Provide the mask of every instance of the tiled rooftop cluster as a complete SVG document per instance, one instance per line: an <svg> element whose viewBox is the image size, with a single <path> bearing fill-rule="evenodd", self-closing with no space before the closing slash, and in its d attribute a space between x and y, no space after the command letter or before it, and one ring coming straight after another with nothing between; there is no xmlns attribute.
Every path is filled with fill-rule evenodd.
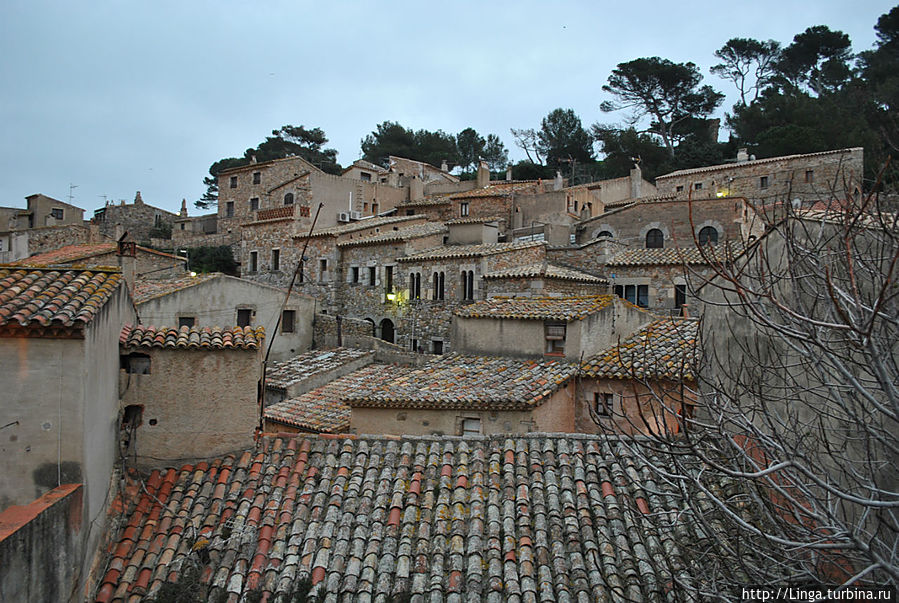
<svg viewBox="0 0 899 603"><path fill-rule="evenodd" d="M432 601L641 601L676 600L676 586L701 584L707 569L688 547L697 542L714 555L715 539L684 505L671 482L657 477L650 465L666 466L656 450L628 447L613 437L534 434L512 438L344 438L304 436L293 439L263 437L255 451L150 474L143 487L133 476L117 506L124 509L121 530L110 547L105 574L94 597L97 602L128 601L155 594L165 581L176 581L188 567L197 566L209 601L222 596L234 603L259 590L265 600L278 600L300 579L309 579L335 601L371 601L406 594Z"/></svg>
<svg viewBox="0 0 899 603"><path fill-rule="evenodd" d="M59 270L10 266L0 266L0 326L17 325L24 327L58 325L69 327L89 323L122 282L122 272L109 270Z"/></svg>
<svg viewBox="0 0 899 603"><path fill-rule="evenodd" d="M601 295L599 296L569 297L558 298L554 297L532 298L497 297L476 302L454 311L457 316L467 318L518 319L527 320L555 320L570 321L582 319L589 315L600 311L613 304L616 297L612 295Z"/></svg>
<svg viewBox="0 0 899 603"><path fill-rule="evenodd" d="M125 325L120 335L119 341L121 345L129 347L195 349L238 349L255 350L262 346L265 336L263 327L233 327L229 328L213 327L160 327L140 325Z"/></svg>
<svg viewBox="0 0 899 603"><path fill-rule="evenodd" d="M583 370L589 376L599 378L624 379L638 378L695 379L697 360L698 321L689 319L661 319L650 323L616 346L597 356L584 362Z"/></svg>
<svg viewBox="0 0 899 603"><path fill-rule="evenodd" d="M617 253L608 262L608 267L625 266L656 265L704 265L714 262L721 262L731 259L741 252L736 244L720 244L718 245L708 245L700 248L695 245L683 248L644 248L628 250Z"/></svg>
<svg viewBox="0 0 899 603"><path fill-rule="evenodd" d="M352 373L334 380L323 386L296 397L273 404L265 409L264 414L266 421L280 423L308 431L322 433L339 433L349 430L351 409L341 400L351 392L359 393L377 388L382 382L393 378L391 367L377 364L367 366Z"/></svg>
<svg viewBox="0 0 899 603"><path fill-rule="evenodd" d="M222 276L221 272L167 279L137 279L133 287L132 296L136 304L140 304L152 299L173 293L178 291Z"/></svg>
<svg viewBox="0 0 899 603"><path fill-rule="evenodd" d="M315 375L335 369L351 361L373 354L373 352L349 348L336 348L328 350L315 349L285 361L272 363L266 370L266 387L276 389L284 390Z"/></svg>
<svg viewBox="0 0 899 603"><path fill-rule="evenodd" d="M418 368L394 368L394 378L383 381L373 390L347 393L344 399L350 406L358 407L473 409L507 410L514 409L530 409L541 404L546 398L565 384L575 372L575 366L562 362L464 355L455 353L439 357Z"/></svg>
<svg viewBox="0 0 899 603"><path fill-rule="evenodd" d="M514 182L491 182L488 186L450 195L452 199L459 199L474 198L494 196L508 196L514 194L533 194L538 192L542 187L538 181L518 181Z"/></svg>
<svg viewBox="0 0 899 603"><path fill-rule="evenodd" d="M541 241L529 242L523 242L518 241L504 243L459 245L445 246L440 248L398 258L398 262L410 262L456 258L477 257L542 246L546 245Z"/></svg>
<svg viewBox="0 0 899 603"><path fill-rule="evenodd" d="M490 272L483 276L487 279L522 278L537 278L541 277L551 279L600 284L609 282L606 279L598 277L576 270L570 268L557 266L550 264L531 264L527 265L514 267L499 271Z"/></svg>
<svg viewBox="0 0 899 603"><path fill-rule="evenodd" d="M117 246L116 242L104 243L68 245L55 250L31 256L12 263L12 265L27 266L48 266L73 263L93 257L116 252ZM184 260L173 255L148 248L137 246L141 251L169 258Z"/></svg>
<svg viewBox="0 0 899 603"><path fill-rule="evenodd" d="M429 222L429 223L420 224L386 231L365 237L344 241L337 243L337 247L344 247L383 243L394 241L402 241L422 237L443 233L447 231L446 227L440 223Z"/></svg>
<svg viewBox="0 0 899 603"><path fill-rule="evenodd" d="M360 230L375 227L398 224L407 221L420 220L422 216L382 216L367 218L353 222L323 229L312 233L311 237L324 236L334 236L344 234L348 234ZM300 235L296 238L305 238L305 235Z"/></svg>

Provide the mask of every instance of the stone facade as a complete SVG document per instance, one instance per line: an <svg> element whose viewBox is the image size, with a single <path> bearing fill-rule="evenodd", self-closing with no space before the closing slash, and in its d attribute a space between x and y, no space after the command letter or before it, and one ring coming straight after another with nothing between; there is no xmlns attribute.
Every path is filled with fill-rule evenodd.
<svg viewBox="0 0 899 603"><path fill-rule="evenodd" d="M799 199L804 202L841 198L846 195L846 190L860 189L863 175L863 148L857 147L830 151L753 160L748 157L745 150L741 150L735 163L678 171L655 178L659 194L672 194L681 199L700 196L744 197L755 203L766 203Z"/></svg>
<svg viewBox="0 0 899 603"><path fill-rule="evenodd" d="M638 380L584 378L578 384L575 411L575 424L577 432L604 434L612 433L637 434L675 434L681 431L683 417L692 417L696 402L694 393L689 386L685 388L679 384L665 381L652 381L645 383Z"/></svg>
<svg viewBox="0 0 899 603"><path fill-rule="evenodd" d="M554 278L547 276L540 277L502 278L489 278L484 280L484 297L504 297L508 296L521 297L564 297L602 295L609 292L609 283L581 282Z"/></svg>
<svg viewBox="0 0 899 603"><path fill-rule="evenodd" d="M159 229L172 231L177 214L143 203L140 191L137 191L133 204L127 204L123 201L119 204L109 203L104 207L95 211L92 222L98 225L102 235L116 240L127 231L130 239L146 245L150 244L151 237L164 238L159 236ZM153 234L154 228L158 231Z"/></svg>

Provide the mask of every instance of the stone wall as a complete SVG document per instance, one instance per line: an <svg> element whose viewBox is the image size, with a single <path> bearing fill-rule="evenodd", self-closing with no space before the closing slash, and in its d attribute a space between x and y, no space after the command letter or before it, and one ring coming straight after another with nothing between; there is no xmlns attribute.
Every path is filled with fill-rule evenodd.
<svg viewBox="0 0 899 603"><path fill-rule="evenodd" d="M308 216L297 216L301 218L308 218L310 223L316 209L312 205L312 196L309 176L311 172L318 170L299 157L293 157L256 164L253 164L221 173L218 178L219 197L217 210L218 214L218 233L236 230L242 223L255 221L258 210L271 209L285 206L284 198L288 193L294 196L293 205L309 207ZM251 209L252 198L258 199L258 209ZM234 186L230 185L234 179Z"/></svg>
<svg viewBox="0 0 899 603"><path fill-rule="evenodd" d="M185 460L206 459L253 446L254 430L259 424L259 410L257 402L257 388L261 373L262 350L224 349L167 349L138 347L121 349L123 355L142 354L150 357L149 374L137 374L120 371L120 387L123 407L134 406L141 409L140 421L125 451L140 467L161 467Z"/></svg>
<svg viewBox="0 0 899 603"><path fill-rule="evenodd" d="M615 266L607 268L607 277L611 280L613 292L615 286L640 285L648 285L648 309L662 311L666 314L681 315L675 304L675 286L684 284L687 306L696 305L697 300L691 295L691 291L699 287L714 275L712 268L708 266L692 265L686 268L681 265L645 265L643 266Z"/></svg>
<svg viewBox="0 0 899 603"><path fill-rule="evenodd" d="M29 229L13 235L17 238L24 237L24 255L20 251L21 258L13 258L9 261L55 250L68 245L83 244L100 242L99 232L94 233L89 226L82 224L66 224L68 225L52 226ZM15 246L21 248L21 244Z"/></svg>
<svg viewBox="0 0 899 603"><path fill-rule="evenodd" d="M655 178L659 194L674 194L683 199L689 196L721 194L730 197L745 197L754 202L791 201L798 198L804 201L811 201L844 197L846 193L861 185L863 170L863 148L857 147L843 150L789 156L751 161L746 161L694 170L685 170L680 174L665 175Z"/></svg>
<svg viewBox="0 0 899 603"><path fill-rule="evenodd" d="M549 263L582 271L592 275L605 277L604 265L610 257L627 248L620 243L612 239L593 239L581 245L562 247L548 247L546 251L547 259Z"/></svg>
<svg viewBox="0 0 899 603"><path fill-rule="evenodd" d="M103 208L96 211L92 221L98 225L102 235L116 239L124 232L128 233L129 239L144 244L150 244L151 232L155 227L164 227L172 228L178 215L144 203L138 191L133 203L108 204Z"/></svg>
<svg viewBox="0 0 899 603"><path fill-rule="evenodd" d="M498 297L564 297L601 295L609 292L610 288L607 283L590 283L541 277L535 278L493 278L484 280L484 292L485 298Z"/></svg>
<svg viewBox="0 0 899 603"><path fill-rule="evenodd" d="M82 484L67 484L56 487L28 505L11 507L0 513L0 600L10 602L79 600L82 560L86 553L84 546L83 489Z"/></svg>

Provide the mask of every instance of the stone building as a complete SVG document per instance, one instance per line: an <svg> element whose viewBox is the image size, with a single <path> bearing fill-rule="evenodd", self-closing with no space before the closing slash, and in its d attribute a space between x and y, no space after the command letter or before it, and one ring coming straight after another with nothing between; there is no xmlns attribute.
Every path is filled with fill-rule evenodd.
<svg viewBox="0 0 899 603"><path fill-rule="evenodd" d="M383 167L367 161L360 159L355 161L340 173L344 177L369 182L374 182L387 183L388 175L389 170Z"/></svg>
<svg viewBox="0 0 899 603"><path fill-rule="evenodd" d="M52 251L31 256L13 263L15 265L30 266L119 267L131 288L137 279L161 279L184 275L186 271L186 258L139 246L129 242L106 242L80 245L68 245Z"/></svg>
<svg viewBox="0 0 899 603"><path fill-rule="evenodd" d="M656 177L656 186L660 195L674 195L679 199L694 197L744 197L755 203L764 204L777 201L792 202L795 198L805 203L842 197L849 191L861 189L863 172L863 147L854 147L829 151L759 159L749 156L745 149L740 149L735 163L682 170Z"/></svg>
<svg viewBox="0 0 899 603"><path fill-rule="evenodd" d="M133 295L138 313L145 324L166 325L181 327L214 327L223 325L252 326L263 326L271 345L270 360L283 360L304 352L312 347L313 318L317 300L296 291L286 301L286 291L258 283L218 273L170 279L140 280L136 283Z"/></svg>
<svg viewBox="0 0 899 603"><path fill-rule="evenodd" d="M0 262L5 263L15 261L33 254L51 250L70 244L79 244L99 240L99 233L92 233L83 220L83 209L41 194L36 194L26 197L27 208L0 207Z"/></svg>
<svg viewBox="0 0 899 603"><path fill-rule="evenodd" d="M437 358L418 368L398 367L386 371L392 377L380 381L377 386L347 393L342 400L351 407L350 431L362 434L431 435L486 435L499 433L554 432L574 432L574 406L572 378L577 370L575 365L553 360L532 360L453 354Z"/></svg>
<svg viewBox="0 0 899 603"><path fill-rule="evenodd" d="M92 528L79 531L76 541L65 544L72 555L65 563L74 570L74 593L86 577L89 564L105 530L106 512L114 465L119 458L117 446L119 412L118 367L118 337L123 324L137 320L121 271L106 269L33 268L2 266L0 270L0 387L3 402L0 406L0 425L4 425L1 449L5 468L0 473L0 509L25 504L63 484L82 484L82 497L74 520ZM13 568L13 560L4 558L1 565Z"/></svg>
<svg viewBox="0 0 899 603"><path fill-rule="evenodd" d="M84 224L84 210L74 205L60 201L39 193L26 196L27 209L18 214L17 229L34 228L72 224Z"/></svg>
<svg viewBox="0 0 899 603"><path fill-rule="evenodd" d="M487 273L484 277L485 297L570 297L599 295L609 292L609 280L572 269L544 262L540 264L523 265Z"/></svg>
<svg viewBox="0 0 899 603"><path fill-rule="evenodd" d="M122 407L121 438L122 452L140 467L164 466L168 463L207 458L252 446L255 428L259 427L261 410L256 399L262 373L265 333L263 327L158 327L128 324L122 329L119 340L121 363L119 375Z"/></svg>
<svg viewBox="0 0 899 603"><path fill-rule="evenodd" d="M139 190L137 191L133 203L127 205L123 200L120 204L108 203L102 208L95 210L92 222L98 225L101 235L118 240L126 231L131 239L145 245L150 245L152 238L170 240L175 220L178 216L166 210L144 203Z"/></svg>
<svg viewBox="0 0 899 603"><path fill-rule="evenodd" d="M594 355L610 347L620 338L626 338L652 319L651 315L612 295L588 297L536 298L493 298L461 307L454 312L453 331L454 349L461 353L528 358L556 358L571 362Z"/></svg>
<svg viewBox="0 0 899 603"><path fill-rule="evenodd" d="M692 417L698 398L696 370L698 354L698 321L682 319L664 319L654 321L608 349L584 362L578 385L575 423L577 431L586 433L673 434L682 431L684 418Z"/></svg>

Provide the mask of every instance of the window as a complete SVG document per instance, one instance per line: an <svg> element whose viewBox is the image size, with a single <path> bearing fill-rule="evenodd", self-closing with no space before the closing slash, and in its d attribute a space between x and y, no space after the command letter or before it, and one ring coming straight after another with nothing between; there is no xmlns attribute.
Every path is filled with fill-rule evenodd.
<svg viewBox="0 0 899 603"><path fill-rule="evenodd" d="M359 267L354 265L351 269L351 282L354 283L359 283Z"/></svg>
<svg viewBox="0 0 899 603"><path fill-rule="evenodd" d="M294 203L294 194L289 192L284 195L283 202L284 205L293 205Z"/></svg>
<svg viewBox="0 0 899 603"><path fill-rule="evenodd" d="M414 353L420 353L420 351L418 347L418 340L414 338L411 341L410 346L410 350Z"/></svg>
<svg viewBox="0 0 899 603"><path fill-rule="evenodd" d="M250 209L251 211L255 211L259 209L259 199L258 197L254 197L250 199Z"/></svg>
<svg viewBox="0 0 899 603"><path fill-rule="evenodd" d="M319 273L319 282L327 282L327 275L328 263L327 259L321 259L319 266L320 266Z"/></svg>
<svg viewBox="0 0 899 603"><path fill-rule="evenodd" d="M604 417L611 416L612 406L614 398L614 394L601 392L594 392L594 408L596 415Z"/></svg>
<svg viewBox="0 0 899 603"><path fill-rule="evenodd" d="M814 171L812 170L806 170L805 173L805 182L808 183L813 183L814 181Z"/></svg>
<svg viewBox="0 0 899 603"><path fill-rule="evenodd" d="M718 233L717 229L711 226L706 226L699 231L698 236L699 245L702 246L702 245L715 244L718 242Z"/></svg>
<svg viewBox="0 0 899 603"><path fill-rule="evenodd" d="M237 326L244 327L250 326L252 323L252 309L242 308L237 310Z"/></svg>
<svg viewBox="0 0 899 603"><path fill-rule="evenodd" d="M186 327L191 328L195 326L196 321L195 317L179 317L178 322L179 329L182 327Z"/></svg>
<svg viewBox="0 0 899 603"><path fill-rule="evenodd" d="M613 238L613 233L607 230L602 230L604 231L599 232L597 236L597 238L602 238L604 237L609 238Z"/></svg>
<svg viewBox="0 0 899 603"><path fill-rule="evenodd" d="M434 339L431 343L432 343L432 353L436 355L442 355L444 351L444 344L443 340L438 339Z"/></svg>
<svg viewBox="0 0 899 603"><path fill-rule="evenodd" d="M675 286L675 309L681 309L686 303L686 285L680 284Z"/></svg>
<svg viewBox="0 0 899 603"><path fill-rule="evenodd" d="M445 272L433 272L433 277L432 300L445 300Z"/></svg>
<svg viewBox="0 0 899 603"><path fill-rule="evenodd" d="M646 245L645 245L647 249L656 248L663 248L664 244L664 236L663 232L659 229L650 229L646 234Z"/></svg>
<svg viewBox="0 0 899 603"><path fill-rule="evenodd" d="M261 180L261 173L257 171L258 172L253 172L252 179L252 183L255 184L260 184Z"/></svg>
<svg viewBox="0 0 899 603"><path fill-rule="evenodd" d="M234 202L229 200L226 204L226 217L230 218L234 216Z"/></svg>
<svg viewBox="0 0 899 603"><path fill-rule="evenodd" d="M369 182L372 180L372 176L370 173L364 172L360 172L360 180L364 181Z"/></svg>
<svg viewBox="0 0 899 603"><path fill-rule="evenodd" d="M379 209L378 203L373 202L371 208L372 206L372 215L375 215L375 217L378 213L378 207Z"/></svg>
<svg viewBox="0 0 899 603"><path fill-rule="evenodd" d="M127 405L124 409L122 420L122 427L136 427L142 424L143 405Z"/></svg>
<svg viewBox="0 0 899 603"><path fill-rule="evenodd" d="M413 209L408 209L405 211L405 215L410 216L415 215L415 210Z"/></svg>
<svg viewBox="0 0 899 603"><path fill-rule="evenodd" d="M761 176L759 182L759 188L762 189L767 189L769 186L769 180L768 176Z"/></svg>
<svg viewBox="0 0 899 603"><path fill-rule="evenodd" d="M638 285L636 289L636 305L644 308L648 307L648 285Z"/></svg>
<svg viewBox="0 0 899 603"><path fill-rule="evenodd" d="M676 187L676 192L681 192L684 190L684 186L683 185L679 185L677 186Z"/></svg>
<svg viewBox="0 0 899 603"><path fill-rule="evenodd" d="M231 176L229 182L230 189L231 188L237 188L237 176Z"/></svg>
<svg viewBox="0 0 899 603"><path fill-rule="evenodd" d="M546 322L544 325L546 346L545 347L545 353L548 355L564 355L567 325L563 322Z"/></svg>
<svg viewBox="0 0 899 603"><path fill-rule="evenodd" d="M385 274L385 290L388 294L393 291L393 266L384 266Z"/></svg>
<svg viewBox="0 0 899 603"><path fill-rule="evenodd" d="M372 287L376 286L376 267L372 266L368 270L369 275L368 282L369 286Z"/></svg>
<svg viewBox="0 0 899 603"><path fill-rule="evenodd" d="M481 422L479 418L463 418L461 421L461 434L463 437L476 436L481 434Z"/></svg>
<svg viewBox="0 0 899 603"><path fill-rule="evenodd" d="M281 327L281 333L295 333L295 318L296 310L284 310L282 314Z"/></svg>
<svg viewBox="0 0 899 603"><path fill-rule="evenodd" d="M702 190L703 186L703 184L702 182L698 182L694 184L694 190Z"/></svg>
<svg viewBox="0 0 899 603"><path fill-rule="evenodd" d="M624 287L621 285L615 285L614 290L616 296L620 298L624 298Z"/></svg>
<svg viewBox="0 0 899 603"><path fill-rule="evenodd" d="M463 300L474 300L474 292L473 288L474 282L474 272L470 270L461 272L461 291Z"/></svg>
<svg viewBox="0 0 899 603"><path fill-rule="evenodd" d="M469 216L469 203L467 202L463 202L461 203L460 204L460 217L465 217Z"/></svg>
<svg viewBox="0 0 899 603"><path fill-rule="evenodd" d="M409 298L415 300L421 300L421 277L420 273L410 273L409 294Z"/></svg>
<svg viewBox="0 0 899 603"><path fill-rule="evenodd" d="M251 251L249 257L249 266L248 268L249 272L253 273L257 272L258 268L258 251Z"/></svg>
<svg viewBox="0 0 899 603"><path fill-rule="evenodd" d="M128 373L131 374L151 374L151 360L149 355L138 353L133 353L131 354L120 356L120 367Z"/></svg>
<svg viewBox="0 0 899 603"><path fill-rule="evenodd" d="M185 230L185 223L182 222L180 225L180 230Z"/></svg>
<svg viewBox="0 0 899 603"><path fill-rule="evenodd" d="M50 212L51 217L57 220L64 220L64 208L52 208Z"/></svg>
<svg viewBox="0 0 899 603"><path fill-rule="evenodd" d="M280 249L273 249L271 253L271 271L280 271Z"/></svg>

